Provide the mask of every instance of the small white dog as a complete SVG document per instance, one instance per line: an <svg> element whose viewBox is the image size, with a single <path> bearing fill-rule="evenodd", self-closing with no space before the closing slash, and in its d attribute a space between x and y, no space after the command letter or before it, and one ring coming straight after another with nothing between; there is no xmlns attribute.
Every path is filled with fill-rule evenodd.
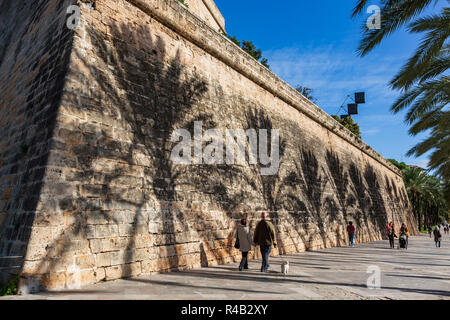
<svg viewBox="0 0 450 320"><path fill-rule="evenodd" d="M283 261L281 265L281 273L285 275L288 274L289 270L289 261Z"/></svg>

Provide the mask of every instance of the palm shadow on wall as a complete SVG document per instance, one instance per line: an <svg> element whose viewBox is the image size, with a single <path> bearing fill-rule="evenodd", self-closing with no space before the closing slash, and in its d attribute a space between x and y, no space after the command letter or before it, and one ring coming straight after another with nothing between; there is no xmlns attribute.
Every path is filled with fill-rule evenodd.
<svg viewBox="0 0 450 320"><path fill-rule="evenodd" d="M297 222L294 218L289 221L283 221L281 212L289 210L297 213L304 210L304 204L294 195L291 192L294 187L293 182L285 177L284 169L286 160L286 152L287 144L282 131L280 131L280 137L278 143L279 160L278 169L276 173L272 175L265 175L261 173L265 166L261 165L261 159L255 164L250 166L250 175L246 176L245 182L262 201L258 209L268 211L277 230L277 237L278 251L282 253L286 252L283 237L279 234L284 232L285 236L290 236L292 242L294 237L290 232L289 228L286 228L286 223L290 222L293 226ZM278 129L274 125L270 117L263 109L256 106L248 106L246 112L245 117L246 129L259 129L267 130L267 149L268 155L272 157L272 139L273 130ZM261 153L260 146L258 146L259 155Z"/></svg>
<svg viewBox="0 0 450 320"><path fill-rule="evenodd" d="M88 220L93 218L116 226L123 222L110 210L117 209L133 218L129 224L127 248L122 259L124 264L135 261L136 247L135 236L148 232L148 222L153 219L162 226L162 237L157 240L160 244L174 245L176 241L174 220L183 218L182 213L176 206L176 180L182 172L174 168L170 162L171 134L174 128L181 123L197 101L207 90L206 82L193 75L189 78L183 78L179 55L168 62L164 42L160 39L154 40L148 29L143 27L134 28L125 24L115 24L110 29L112 38L97 32L95 28L88 28L87 41L95 48L98 64L94 65L81 50L77 51L79 62L88 70L91 80L84 82L84 87L96 87L89 92L66 92L64 104L72 108L93 113L100 117L113 119L125 129L114 136L105 130L93 132L85 130L81 133L62 129L69 138L69 152L78 156L78 172L73 176L73 181L82 181L81 194L61 200L59 206L64 212L70 214L75 219L48 248L45 262L50 261L49 270L58 265L58 257L71 250L73 244L71 239L90 238ZM99 159L114 159L116 167L100 169L97 163ZM138 40L141 50L132 53L141 55L138 60L128 59L132 48L136 46ZM169 262L171 268L178 268L179 262L175 254ZM142 170L140 177L130 174L138 165ZM136 188L120 183L124 179L136 184ZM83 74L79 72L75 76L83 83ZM124 276L131 271L123 267Z"/></svg>
<svg viewBox="0 0 450 320"><path fill-rule="evenodd" d="M318 235L324 244L330 243L330 236L326 227L327 223L333 222L337 219L338 209L332 196L327 195L325 191L329 180L325 173L327 168L320 166L317 157L314 152L297 144L298 150L291 161L286 156L287 142L281 137L280 144L280 162L278 174L272 175L261 175L261 164L250 166L252 174L247 176L245 182L262 199L261 209L270 211L272 220L277 228L283 235L278 234L279 253L286 253L285 243L289 238L289 244L294 246L297 251L301 251L298 241L299 238L306 249L311 248ZM262 108L247 107L246 115L247 129L256 128L267 129L269 133L275 128L273 122ZM300 140L304 133L297 128L296 139ZM311 231L310 225L315 225L313 232L305 232L305 230Z"/></svg>
<svg viewBox="0 0 450 320"><path fill-rule="evenodd" d="M329 149L326 155L326 160L331 177L332 187L344 219L342 222L354 221L359 230L359 238L368 235L369 240L377 240L383 232L388 219L386 207L386 202L383 197L381 191L381 187L378 176L371 165L367 165L363 174L353 161L347 169L342 163L339 156ZM388 202L392 203L393 199L388 199Z"/></svg>
<svg viewBox="0 0 450 320"><path fill-rule="evenodd" d="M261 205L261 209L269 211L269 212L276 222L279 217L278 213L280 198L282 195L283 181L280 180L280 171L272 175L263 175L261 170L265 167L261 164L260 157L257 164L250 165L250 170L251 174L247 176L246 183L259 195L263 202ZM269 153L271 153L272 143L271 145L273 129L275 129L272 121L262 108L248 106L245 115L246 130L251 129L257 129L258 134L260 129L267 130L267 151L269 156L274 156ZM281 136L278 142L279 148L279 168L281 168L283 164L286 148L286 141ZM258 146L259 153L261 154L261 151Z"/></svg>
<svg viewBox="0 0 450 320"><path fill-rule="evenodd" d="M364 172L364 177L366 182L368 186L368 190L371 201L371 205L369 211L369 215L374 224L376 230L378 230L381 234L381 236L384 236L384 229L388 222L388 218L385 201L382 192L382 188L379 177L376 173L372 165L367 165Z"/></svg>
<svg viewBox="0 0 450 320"><path fill-rule="evenodd" d="M339 221L337 212L331 212L332 222L341 224L345 222L345 224L352 220L351 216L349 213L349 209L355 205L356 201L355 195L350 190L350 179L348 171L342 163L338 155L331 150L327 150L326 155L326 161L329 171L331 177L332 189L335 193L335 197L342 213L344 221ZM339 225L336 230L336 241L338 246L345 244L341 239L344 238L345 230Z"/></svg>
<svg viewBox="0 0 450 320"><path fill-rule="evenodd" d="M405 195L404 188L399 191L393 179L389 179L387 175L385 175L385 191L389 200L391 212L397 217L397 221L393 221L397 230L401 224L404 223L410 228L412 229L416 222L412 219L413 215L408 215L409 203L408 199Z"/></svg>
<svg viewBox="0 0 450 320"><path fill-rule="evenodd" d="M349 169L349 173L353 191L356 196L356 200L358 204L355 216L357 223L360 227L360 232L359 237L367 236L370 242L377 240L379 235L382 235L388 219L385 201L381 193L381 186L377 175L371 165L367 164L364 172L361 172L356 164L352 162ZM378 232L378 236L373 234L371 231Z"/></svg>
<svg viewBox="0 0 450 320"><path fill-rule="evenodd" d="M192 195L201 194L205 202L213 202L230 220L238 217L240 204L249 196L244 192L231 192L229 185L240 181L241 173L238 168L227 166L175 166L170 158L173 145L171 135L174 129L186 128L192 133L194 121L202 121L208 127L216 127L212 114L205 113L193 119L196 104L208 90L206 82L197 74L187 75L180 61L179 52L173 59L169 59L165 44L160 38L154 39L147 28L116 24L110 30L112 37L99 33L93 28L89 29L87 42L96 50L97 65L92 64L82 50L77 50L77 57L84 68L89 70L90 81L80 73L75 74L85 86L96 88L87 92L66 92L64 104L80 111L91 112L99 117L112 118L119 124L125 127L122 137L97 128L95 132L60 129L67 138L70 146L68 151L78 156L79 172L72 177L74 181L82 181L81 192L77 197L68 197L59 202L59 208L75 219L47 249L47 255L42 264L49 262L49 269L55 271L63 254L71 251L73 244L71 239L90 238L89 221L93 219L114 225L124 223L112 210L120 210L132 216L127 235L128 242L121 260L123 277L132 270L127 264L137 261L136 252L137 247L135 237L148 232L148 223L154 221L160 224L161 228L153 233L153 245L158 246L174 246L181 243L177 237L180 232L197 231L202 265L207 265L211 259L223 263L226 257L232 254L231 237L224 237L216 232L215 222ZM169 269L176 269L183 265L176 253L168 258ZM116 163L115 167L100 170L97 160L114 159ZM139 165L143 169L141 181L130 175L129 168ZM136 183L136 188L120 185L124 179ZM225 222L219 229L228 231L230 226ZM219 240L222 250L218 250L214 240ZM167 270L167 264L156 269ZM140 58L133 61L129 56ZM213 256L206 257L206 251ZM135 51L136 46L142 50Z"/></svg>
<svg viewBox="0 0 450 320"><path fill-rule="evenodd" d="M402 211L399 207L399 206L403 207L403 203L399 196L398 191L396 187L394 182L387 177L387 175L386 174L384 178L385 182L385 192L389 200L389 206L395 218L396 217L400 217ZM391 218L388 220L394 222L395 226L396 224L397 226L399 221L393 221L395 219Z"/></svg>
<svg viewBox="0 0 450 320"><path fill-rule="evenodd" d="M177 192L181 186L188 185L194 192L203 194L206 201L213 202L231 220L238 217L239 204L247 201L250 192L230 190L230 184L242 183L261 196L263 209L270 210L278 224L280 210L286 210L294 221L311 222L310 214L318 227L318 234L326 244L329 236L324 230L329 218L325 216L326 212L336 212L336 202L330 197L325 195L325 189L330 179L324 173L326 169L320 166L316 154L302 147L293 170L283 175L267 176L260 175L260 165L250 166L251 174L231 166L174 166L170 159L172 146L171 135L175 128L191 128L194 120L202 120L210 126L215 126L212 114L204 114L201 119L194 119L191 113L199 101L208 91L207 82L195 73L188 76L181 63L179 53L172 59L168 59L165 44L160 38L154 39L147 28L120 24L110 26L111 38L99 33L93 28L88 30L88 41L96 51L99 67L93 65L81 51L76 52L81 63L89 72L90 80L86 82L96 89L89 92L66 92L64 104L117 121L125 130L114 135L106 130L91 132L87 129L81 132L66 130L66 135L70 137L69 152L78 156L79 171L73 177L73 181L82 181L81 192L75 197L68 197L59 202L60 209L75 218L71 223L49 247L46 262L50 262L50 269L57 268L59 255L70 252L73 238L89 238L89 219L95 218L113 225L118 225L124 222L111 211L117 209L132 216L125 253L121 259L124 265L140 259L136 255L136 237L148 231L148 223L152 221L158 222L162 229L154 233L155 245L175 246L178 242L175 235L179 231L178 222L185 223L188 215L190 221L200 220L203 240L200 244L203 266L209 263L204 251L213 252L214 259L220 262L231 253L230 238L222 239L226 254L216 251L209 241L213 227L213 221L204 217L209 213L195 205L187 192ZM273 123L265 112L249 107L246 114L247 128L273 129ZM116 166L99 170L97 160L114 158ZM173 255L169 260L169 268L177 269L180 265L179 255ZM129 166L137 166L143 169L140 176L130 176ZM306 245L311 239L297 229L297 234L290 237L300 237ZM285 157L285 143L282 139L280 146L281 168ZM136 184L136 188L126 187L120 182L126 179ZM130 271L126 265L121 271L125 277ZM182 227L185 231L194 229L187 223ZM222 230L229 230L229 225L224 225ZM77 73L82 82L83 74ZM185 202L187 206L180 206L180 202ZM347 201L341 196L341 201Z"/></svg>
<svg viewBox="0 0 450 320"><path fill-rule="evenodd" d="M294 169L286 178L297 186L295 192L289 195L290 200L300 204L299 208L302 208L307 214L302 216L304 228L308 231L308 237L301 237L307 250L314 247L314 243L318 236L322 245L327 246L333 242L328 225L336 221L338 212L337 206L333 196L326 193L327 187L330 183L330 179L327 174L327 168L321 165L314 151L306 149L304 146L298 146L298 158L294 160Z"/></svg>

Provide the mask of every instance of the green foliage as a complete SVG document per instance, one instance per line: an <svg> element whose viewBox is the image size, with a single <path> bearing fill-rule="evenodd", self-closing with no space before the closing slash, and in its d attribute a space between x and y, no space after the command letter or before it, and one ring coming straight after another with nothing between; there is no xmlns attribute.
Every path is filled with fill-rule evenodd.
<svg viewBox="0 0 450 320"><path fill-rule="evenodd" d="M242 43L234 36L227 36L230 40L245 51L250 55L256 60L260 62L262 64L269 69L270 69L267 58L263 58L261 49L259 49L254 45L252 41L247 41L243 40Z"/></svg>
<svg viewBox="0 0 450 320"><path fill-rule="evenodd" d="M188 8L189 8L189 5L187 3L186 4L184 0L178 0L178 1Z"/></svg>
<svg viewBox="0 0 450 320"><path fill-rule="evenodd" d="M239 47L241 47L241 42L234 36L228 36L230 35L227 36L228 38L229 39Z"/></svg>
<svg viewBox="0 0 450 320"><path fill-rule="evenodd" d="M450 65L450 45L448 41L450 34L450 7L444 7L440 14L434 14L427 16L421 16L424 10L438 1L431 0L387 0L382 2L383 6L381 10L382 20L381 29L369 30L365 27L358 51L362 56L366 55L392 33L405 25L410 33L421 33L425 35L418 45L416 51L390 83L391 87L400 91L401 95L392 105L391 110L396 113L408 108L405 119L411 126L409 133L415 135L422 133L426 133L430 136L408 151L409 156L420 156L431 151L430 161L428 167L435 170L438 175L446 180L450 180L450 113L447 108L450 101L450 79L448 72ZM353 16L363 12L365 6L369 4L368 0L358 0Z"/></svg>
<svg viewBox="0 0 450 320"><path fill-rule="evenodd" d="M252 41L247 41L243 40L242 43L241 48L249 54L255 59L259 61L262 57L262 51L255 46Z"/></svg>
<svg viewBox="0 0 450 320"><path fill-rule="evenodd" d="M19 277L18 275L15 275L10 278L10 279L4 286L0 287L0 296L3 296L16 295L18 291Z"/></svg>
<svg viewBox="0 0 450 320"><path fill-rule="evenodd" d="M447 204L447 206L449 209L450 211L450 180L447 180L444 184L444 197ZM447 214L447 218L449 217Z"/></svg>
<svg viewBox="0 0 450 320"><path fill-rule="evenodd" d="M360 129L359 125L358 124L354 122L353 118L351 117L350 116L343 119L341 119L336 115L332 115L333 118L349 130L359 138L361 138Z"/></svg>
<svg viewBox="0 0 450 320"><path fill-rule="evenodd" d="M400 164L397 160L393 159L388 159L388 161L389 161L393 164L398 168L401 170L405 170L407 167L407 166L404 161L403 163L402 161Z"/></svg>
<svg viewBox="0 0 450 320"><path fill-rule="evenodd" d="M380 29L373 29L371 30L367 29L364 22L363 37L358 48L359 53L363 56L367 54L383 41L384 39L404 25L409 23L413 19L425 10L435 0L386 0L382 2L383 6L381 9L382 24ZM353 12L353 16L363 13L365 7L370 4L368 0L358 0Z"/></svg>
<svg viewBox="0 0 450 320"><path fill-rule="evenodd" d="M268 63L268 59L264 58L263 57L260 61L260 63L266 67L266 68L270 69L270 65Z"/></svg>
<svg viewBox="0 0 450 320"><path fill-rule="evenodd" d="M302 85L297 85L295 88L296 92L297 91L312 102L316 102L316 100L314 96L313 95L314 90L310 88L301 86Z"/></svg>
<svg viewBox="0 0 450 320"><path fill-rule="evenodd" d="M439 178L430 175L424 170L414 167L408 167L403 170L403 177L408 196L418 223L419 228L437 224L448 216L448 207L445 195L445 185Z"/></svg>

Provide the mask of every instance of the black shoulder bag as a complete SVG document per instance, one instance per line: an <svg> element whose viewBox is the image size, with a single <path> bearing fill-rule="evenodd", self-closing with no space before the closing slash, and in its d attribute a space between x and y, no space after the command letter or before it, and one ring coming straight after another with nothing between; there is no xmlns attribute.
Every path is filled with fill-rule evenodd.
<svg viewBox="0 0 450 320"><path fill-rule="evenodd" d="M238 235L238 231L236 231L236 239L234 247L237 249L241 248L240 247L239 239Z"/></svg>

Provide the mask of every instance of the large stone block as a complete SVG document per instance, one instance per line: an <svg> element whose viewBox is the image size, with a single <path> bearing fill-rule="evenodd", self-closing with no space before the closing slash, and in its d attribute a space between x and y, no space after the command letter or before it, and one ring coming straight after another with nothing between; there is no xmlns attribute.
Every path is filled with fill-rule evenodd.
<svg viewBox="0 0 450 320"><path fill-rule="evenodd" d="M142 272L140 261L136 263L125 264L118 266L114 266L106 268L106 280L111 280L118 279L124 277L131 277L140 275Z"/></svg>

